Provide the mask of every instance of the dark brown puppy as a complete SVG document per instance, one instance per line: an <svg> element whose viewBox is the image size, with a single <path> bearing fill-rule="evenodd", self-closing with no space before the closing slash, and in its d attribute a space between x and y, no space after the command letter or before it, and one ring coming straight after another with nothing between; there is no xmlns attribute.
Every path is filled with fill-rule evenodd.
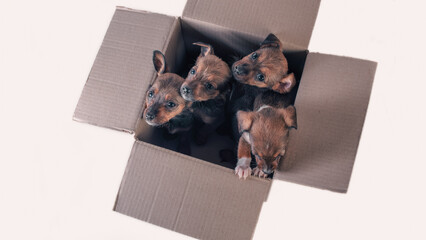
<svg viewBox="0 0 426 240"><path fill-rule="evenodd" d="M166 128L171 135L180 132L187 132L191 127L193 123L193 115L190 109L191 103L186 101L182 97L180 94L180 87L183 83L184 79L178 75L173 73L167 73L166 63L164 55L159 51L153 51L153 63L158 76L153 85L149 89L146 94L145 109L143 113L143 117L148 124L152 126ZM178 150L184 153L189 154L189 147L185 146L183 147L188 150L179 150L182 144L186 144L190 146L186 136L182 136Z"/></svg>
<svg viewBox="0 0 426 240"><path fill-rule="evenodd" d="M283 53L282 43L280 41L275 35L271 33L267 37L261 44L260 48L254 52L246 56L233 64L232 69L234 77L238 82L258 87L259 88L266 88L283 94L290 92L296 83L296 81L293 73L288 73L288 63Z"/></svg>
<svg viewBox="0 0 426 240"><path fill-rule="evenodd" d="M284 95L272 91L268 91L256 97L253 111L241 111L237 112L238 125L240 133L240 137L238 147L238 162L234 172L241 178L245 178L251 174L250 162L252 154L255 156L257 167L253 170L253 174L260 177L266 177L276 169L280 160L284 157L286 152L290 129L294 128L297 129L297 123L296 110L293 105L289 105L288 100Z"/></svg>
<svg viewBox="0 0 426 240"><path fill-rule="evenodd" d="M195 140L200 145L206 143L208 135L218 127L224 120L225 105L230 92L231 86L230 81L231 77L231 73L230 69L226 63L214 54L213 46L203 43L198 42L193 44L201 47L201 52L196 61L195 65L191 68L185 81L182 85L180 89L181 94L184 99L193 103L191 109L193 110L194 116L204 124L197 132Z"/></svg>

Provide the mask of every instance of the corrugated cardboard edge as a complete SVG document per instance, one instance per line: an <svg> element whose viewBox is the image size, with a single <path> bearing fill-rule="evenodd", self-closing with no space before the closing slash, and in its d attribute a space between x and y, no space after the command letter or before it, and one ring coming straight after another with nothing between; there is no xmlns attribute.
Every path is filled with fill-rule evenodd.
<svg viewBox="0 0 426 240"><path fill-rule="evenodd" d="M111 124L106 121L99 121L90 117L86 118L88 119L83 119L76 114L79 112L79 105L87 87L95 66L94 62L87 78L84 86L81 91L80 97L72 118L75 121L109 129L121 131L133 134L136 128L135 127L127 126L128 124ZM108 31L110 31L111 25L115 16L116 18L117 11L130 12L141 13L145 15L150 15L162 18L165 17L173 19L172 28L176 23L177 17L173 16L169 16L164 14L153 13L148 11L138 10L133 9L119 6L117 6L112 18L111 22L107 29L106 33L103 38L101 46L99 48L94 61L96 62L108 36ZM167 42L167 38L163 45L163 49ZM151 77L150 84L153 79L155 74ZM169 31L167 37L170 38L170 33ZM139 114L143 110L139 109ZM137 119L134 121L137 123ZM120 125L125 125L123 126L118 126Z"/></svg>
<svg viewBox="0 0 426 240"><path fill-rule="evenodd" d="M72 120L77 122L82 123L93 125L99 127L108 128L106 129L121 131L132 134L134 133L134 131L130 129L122 128L115 127L105 126L104 125L95 123L96 122L88 121L84 120L77 117L76 116L77 107L76 107L73 113ZM89 80L89 76L91 75L94 65L92 62L92 66L87 77L84 85L80 92L79 98L82 96L84 89L86 86ZM101 45L98 49L93 61L94 62L100 51L103 43L106 37L106 33L102 39L101 44ZM109 27L110 27L111 22L110 22L105 33L107 32ZM115 13L115 10L111 17L111 21Z"/></svg>
<svg viewBox="0 0 426 240"><path fill-rule="evenodd" d="M149 147L152 148L166 152L169 154L181 157L189 161L194 161L198 163L199 164L208 166L223 170L228 172L231 174L235 174L234 170L212 163L202 160L183 154L167 149L163 148L135 139L134 145L135 144L141 144ZM120 194L121 184L122 186L125 180L125 176L127 175L127 168L126 168L123 174L122 182L119 187L118 193L116 199L119 197ZM249 176L249 178L257 179L255 180L258 181L269 182L272 180L266 179L265 179L253 176ZM135 148L133 147L129 156L127 166L131 160L131 158L135 151ZM269 193L265 196L265 200L266 202L270 191L269 187L268 192ZM114 204L113 210L115 211L117 202L117 200Z"/></svg>
<svg viewBox="0 0 426 240"><path fill-rule="evenodd" d="M321 0L293 1L269 2L267 1L263 4L289 4L281 9L285 11L289 8L293 7L292 11L299 11L303 15L310 11L312 12L310 21L305 24L301 24L292 26L287 30L299 32L301 36L292 40L303 40L299 43L287 40L285 36L294 35L294 33L285 32L284 29L280 29L275 21L275 29L271 29L270 27L257 29L250 31L240 29L241 25L242 19L235 19L235 15L230 14L223 16L225 14L223 9L227 10L231 8L235 12L245 11L248 12L255 12L252 2L245 2L243 1L232 3L236 6L227 6L226 8L224 3L219 1L193 0L188 0L183 11L182 16L183 19L187 18L215 24L222 27L228 27L236 31L252 35L262 35L263 39L269 33L274 33L279 37L281 41L288 43L289 47L294 46L290 49L299 50L305 50L308 48L309 44L319 11ZM281 13L278 15L271 19L277 18L281 19L281 26L285 25L286 15ZM302 28L306 28L307 31L298 31ZM221 15L223 19L228 19L224 21L219 20ZM255 32L264 32L261 34L255 34ZM234 19L231 20L229 16L234 16ZM262 1L258 1L257 4L262 4ZM213 18L211 13L216 14ZM263 14L257 14L254 16L258 16ZM245 25L250 24L245 21ZM196 15L194 12L198 10ZM197 7L202 9L197 9ZM256 26L251 26L252 28Z"/></svg>
<svg viewBox="0 0 426 240"><path fill-rule="evenodd" d="M359 68L364 68L365 71L359 71L364 74L363 78L357 78L361 80L368 84L362 94L367 97L364 100L364 104L358 106L363 108L357 110L359 115L364 116L364 119L359 118L360 129L354 132L352 136L346 140L352 145L349 150L351 155L345 160L354 159L339 166L344 168L343 174L338 174L328 177L317 176L314 182L315 177L311 179L306 179L306 174L304 174L301 166L306 165L306 163L299 165L298 173L292 172L293 164L298 161L296 149L303 151L304 147L302 146L297 147L295 146L299 141L294 142L298 136L297 132L290 134L290 139L288 153L288 158L286 157L287 162L281 163L274 180L281 180L299 184L340 193L345 193L347 192L358 150L363 128L368 111L367 112L374 82L374 78L377 67L377 62L349 57L318 53L309 53L307 60L309 61L309 56L316 57L315 61L319 61L318 58L331 59L327 61L339 62L346 61L346 64L354 62L360 63ZM312 84L322 84L312 80L312 76L316 73L311 71L308 76L302 76L301 85L301 90L303 91L306 86L302 85L310 79L304 81L304 78L311 78L310 80ZM335 182L336 178L345 178L348 182L344 186L340 187L332 186L340 184L331 184L330 180ZM361 87L356 84L354 85L350 85L345 91L351 91ZM301 95L299 94L296 99L295 105L297 110L299 104L301 104L300 99ZM315 176L322 171L325 175L331 173L324 170L315 170ZM346 69L356 69L357 65L348 65ZM336 139L336 132L329 138L325 138L324 140ZM342 147L341 145L336 152L343 154ZM348 111L346 114L341 115L339 114L335 116L342 117L348 117ZM304 104L309 101L306 94L304 96ZM328 65L327 68L332 68L335 66ZM345 72L340 72L339 75L344 75ZM334 155L334 161L337 161L336 155ZM350 76L355 76L353 71ZM359 92L353 91L354 95ZM320 74L324 74L320 69ZM304 106L304 111L306 111L306 106ZM306 67L309 67L308 62L307 63ZM324 113L321 119L324 119ZM343 170L335 170L339 172ZM325 83L330 84L330 82L326 82ZM345 171L347 174L343 175ZM322 109L318 109L319 112ZM344 129L347 129L346 125ZM312 169L307 171L313 171ZM325 182L329 182L326 185ZM351 79L347 80L350 82Z"/></svg>
<svg viewBox="0 0 426 240"><path fill-rule="evenodd" d="M254 232L254 230L260 216L261 209L263 208L263 202L266 201L270 191L272 181L251 176L246 180L238 180L237 176L234 175L232 169L229 169L185 155L153 145L143 142L135 141L121 182L113 209L115 211L128 216L141 220L145 221L152 224L158 225L165 228L193 236L205 236L202 238L207 238L211 239L218 234L212 234L212 229L204 231L197 231L193 232L190 227L182 227L182 223L174 222L173 225L170 225L171 221L175 218L170 218L177 210L177 219L182 217L181 221L188 221L188 216L191 216L191 214L197 213L193 211L190 215L188 215L188 207L191 202L187 202L184 212L182 216L181 215L181 210L182 204L178 209L175 207L169 209L173 212L171 216L167 216L165 220L161 220L158 222L160 218L164 213L158 212L158 210L163 208L158 208L158 206L153 210L151 205L149 212L146 207L140 208L143 206L147 206L146 203L153 200L148 200L140 206L138 206L138 201L133 197L138 195L129 195L129 191L133 192L132 188L140 188L136 185L145 183L140 181L142 178L149 179L152 177L145 178L148 176L147 175L135 172L133 167L139 168L143 166L153 158L152 154L156 152L160 152L172 158L177 157L176 160L178 160L179 166L193 166L192 170L196 169L200 167L202 171L215 172L219 171L220 172L231 178L235 178L236 181L241 181L242 185L247 184L244 189L251 186L249 181L255 181L262 184L256 184L257 188L261 187L262 191L262 195L259 195L257 190L250 195L256 194L257 200L253 199L253 209L249 211L250 218L249 225L252 230L250 233L252 239ZM155 196L153 201L159 201L163 198L159 197L157 200L157 193L153 194L153 190L147 190L152 193L147 195L148 199L152 199L152 196ZM143 156L141 151L145 151L146 150L151 153L147 155L147 159L143 160ZM161 184L162 174L156 173L152 175L159 177L158 181L153 182L160 182L159 184L165 186ZM184 203L186 198L187 193L185 189L185 193L183 195L183 199L181 199L182 196L177 198ZM224 215L218 214L212 219L206 222L212 221L214 222L218 219L216 218ZM141 198L145 198L145 194L139 195L136 199ZM166 163L167 169L174 164L169 165L171 160L169 160L169 163ZM247 200L244 206L251 202L248 198L243 198ZM162 197L167 196L167 192L162 192ZM194 189L192 186L192 190L190 195L194 196ZM211 204L215 205L219 203L214 200ZM153 179L147 181L147 184L152 183ZM212 174L208 175L208 179L212 178ZM189 177L193 177L191 173L188 173ZM211 191L207 196L215 193ZM218 204L220 205L227 203L222 201L223 202ZM241 232L236 234L236 236L240 236ZM219 187L223 185L218 185L213 188ZM125 193L124 196L122 191L126 191L126 195ZM121 206L118 208L119 200ZM229 191L229 187L225 192L225 193ZM157 163L153 165L150 166L157 166ZM207 169L203 167L201 167L206 165ZM183 188L187 189L189 185ZM146 187L149 188L155 189L155 185L154 188L150 187ZM169 224L163 225L165 222ZM202 210L205 211L209 212L209 210ZM143 163L138 162L142 160ZM129 173L133 171L132 175ZM132 182L127 183L128 180ZM238 193L236 196L240 196ZM189 199L193 199L192 197ZM215 199L220 201L219 199ZM246 227L248 226L244 224ZM158 204L162 205L161 203Z"/></svg>

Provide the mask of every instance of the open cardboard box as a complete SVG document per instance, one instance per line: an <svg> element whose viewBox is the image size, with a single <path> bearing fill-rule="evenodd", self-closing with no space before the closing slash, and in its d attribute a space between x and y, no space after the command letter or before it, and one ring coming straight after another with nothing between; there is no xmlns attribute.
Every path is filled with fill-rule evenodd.
<svg viewBox="0 0 426 240"><path fill-rule="evenodd" d="M274 180L282 180L337 192L346 192L348 187L368 104L376 67L375 62L310 52L307 50L320 2L313 0L226 1L188 0L181 18L118 7L115 13L93 66L75 111L74 120L108 128L134 133L135 141L113 210L196 238L207 239L248 239L252 237L263 203L267 198L272 180L250 177L244 181L233 175L234 164L221 162L217 151L235 144L225 137L213 136L205 147L192 147L192 157L175 152L173 141L164 141L159 130L149 126L141 119L146 91L156 78L152 62L152 51L158 49L164 52L171 71L186 76L188 64L193 63L200 50L192 42L201 41L213 45L216 55L229 62L234 55L243 56L258 48L260 42L271 32L277 35L283 43L290 70L294 72L300 83L295 103L298 117L298 130L291 132L285 162L292 165L282 164L274 174Z"/></svg>

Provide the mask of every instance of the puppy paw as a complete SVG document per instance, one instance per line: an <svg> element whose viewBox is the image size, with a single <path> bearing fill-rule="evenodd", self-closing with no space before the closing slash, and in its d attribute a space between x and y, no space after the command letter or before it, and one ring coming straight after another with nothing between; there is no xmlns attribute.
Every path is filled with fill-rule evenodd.
<svg viewBox="0 0 426 240"><path fill-rule="evenodd" d="M237 165L235 169L235 174L238 175L239 179L244 178L242 179L246 179L250 174L251 176L251 169L249 165L250 165L250 159L248 158L240 158L238 161Z"/></svg>
<svg viewBox="0 0 426 240"><path fill-rule="evenodd" d="M266 174L261 170L257 167L253 169L253 175L256 176L260 177L261 178L265 178L269 175L267 174Z"/></svg>
<svg viewBox="0 0 426 240"><path fill-rule="evenodd" d="M250 174L251 176L251 168L249 167L237 166L235 169L235 173L240 179L242 178L246 179Z"/></svg>

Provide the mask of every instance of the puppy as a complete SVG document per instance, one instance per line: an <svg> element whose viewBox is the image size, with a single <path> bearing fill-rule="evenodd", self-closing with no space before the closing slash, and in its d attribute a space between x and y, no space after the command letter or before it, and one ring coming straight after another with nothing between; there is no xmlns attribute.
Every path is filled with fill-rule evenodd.
<svg viewBox="0 0 426 240"><path fill-rule="evenodd" d="M167 69L165 57L161 52L157 50L153 52L153 63L158 76L154 83L147 92L145 103L145 109L143 113L143 117L148 124L152 126L166 128L170 134L189 131L193 123L193 115L190 109L191 103L186 101L180 94L180 88L184 81L184 79L178 75L173 73L167 73ZM184 133L178 147L178 151L189 154L189 141Z"/></svg>
<svg viewBox="0 0 426 240"><path fill-rule="evenodd" d="M260 45L259 49L237 61L232 66L233 76L236 80L233 85L228 112L231 117L232 131L232 135L237 142L239 138L238 125L236 117L236 112L240 110L247 111L252 111L255 98L260 94L270 90L287 95L289 99L294 99L295 95L294 87L297 83L293 73L288 74L288 64L287 60L282 52L283 48L280 40L275 35L271 33L266 38Z"/></svg>
<svg viewBox="0 0 426 240"><path fill-rule="evenodd" d="M252 153L256 161L257 167L253 169L253 175L261 177L266 177L276 169L280 160L284 158L287 148L290 129L297 129L297 121L296 110L293 105L289 105L289 100L283 95L272 91L268 91L256 97L253 111L238 111L237 116L240 135L238 146L238 160L235 172L239 177L246 179L251 173L250 163L252 158Z"/></svg>
<svg viewBox="0 0 426 240"><path fill-rule="evenodd" d="M226 63L214 54L214 50L212 46L201 42L197 42L193 44L201 47L201 52L196 61L195 65L191 68L185 81L180 88L180 93L185 100L192 102L191 110L193 110L194 116L204 124L197 132L195 138L195 142L200 145L202 145L206 143L208 135L218 127L225 120L225 105L230 92L231 86L230 80L232 75L230 69Z"/></svg>
<svg viewBox="0 0 426 240"><path fill-rule="evenodd" d="M271 33L267 37L261 44L259 49L242 58L242 59L234 63L232 67L233 75L236 80L241 83L272 90L284 94L290 92L296 83L295 77L293 73L288 73L288 63L282 51L283 51L282 43L280 41L275 35Z"/></svg>

